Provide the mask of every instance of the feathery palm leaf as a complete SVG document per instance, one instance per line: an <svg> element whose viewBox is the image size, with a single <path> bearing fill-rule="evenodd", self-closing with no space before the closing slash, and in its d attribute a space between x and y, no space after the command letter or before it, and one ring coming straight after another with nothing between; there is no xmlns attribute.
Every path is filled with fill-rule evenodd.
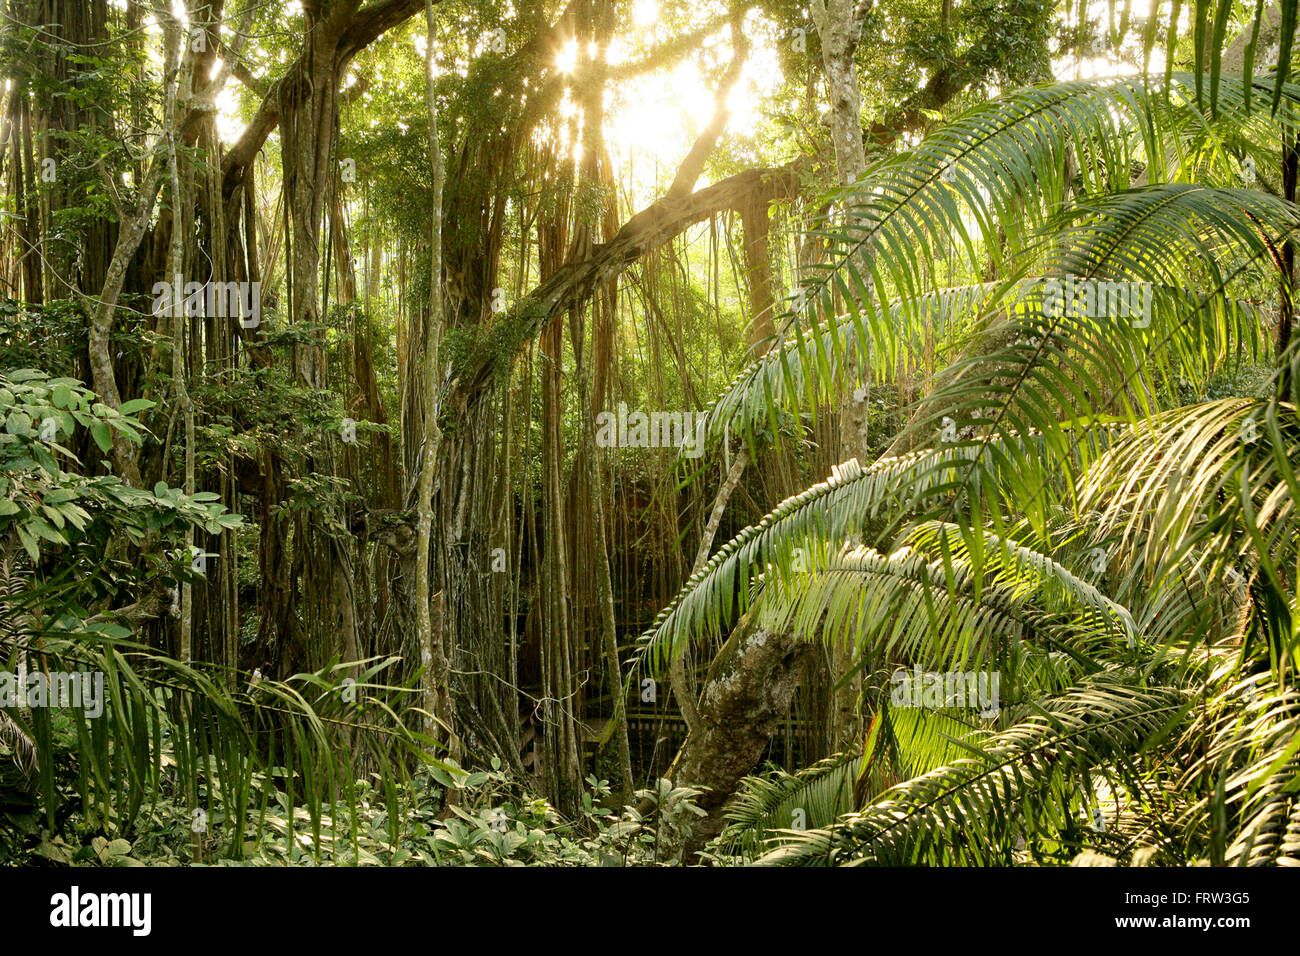
<svg viewBox="0 0 1300 956"><path fill-rule="evenodd" d="M988 739L978 754L896 786L858 813L847 815L829 829L785 833L761 862L778 865L868 863L899 866L930 862L985 864L1010 862L1017 837L1029 831L1040 842L1071 843L1080 803L1079 782L1084 771L1127 758L1186 708L1185 695L1176 689L1161 687L1137 689L1119 675L1101 675L1046 705L1041 712Z"/></svg>

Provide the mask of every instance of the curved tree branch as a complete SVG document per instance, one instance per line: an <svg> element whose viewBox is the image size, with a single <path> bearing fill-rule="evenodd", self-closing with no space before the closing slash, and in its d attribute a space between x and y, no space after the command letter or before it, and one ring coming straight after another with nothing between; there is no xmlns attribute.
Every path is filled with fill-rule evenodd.
<svg viewBox="0 0 1300 956"><path fill-rule="evenodd" d="M608 242L592 246L589 256L563 265L521 302L486 329L484 341L491 340L494 345L478 349L459 372L450 405L461 408L475 401L498 369L503 355L512 357L524 348L556 315L585 301L602 284L611 280L647 253L654 251L692 225L722 211L740 208L745 201L791 199L799 192L801 164L797 162L784 166L746 170L686 196L664 196L629 219Z"/></svg>

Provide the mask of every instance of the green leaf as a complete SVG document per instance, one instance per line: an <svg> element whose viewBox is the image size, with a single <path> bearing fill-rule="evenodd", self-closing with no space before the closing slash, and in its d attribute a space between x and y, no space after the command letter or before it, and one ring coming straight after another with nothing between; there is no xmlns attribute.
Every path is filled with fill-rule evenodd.
<svg viewBox="0 0 1300 956"><path fill-rule="evenodd" d="M95 420L90 425L90 433L96 444L103 453L109 453L111 446L111 438L109 428L107 424L101 421Z"/></svg>
<svg viewBox="0 0 1300 956"><path fill-rule="evenodd" d="M39 562L40 553L38 544L35 538L24 527L18 526L17 530L21 543L34 564Z"/></svg>

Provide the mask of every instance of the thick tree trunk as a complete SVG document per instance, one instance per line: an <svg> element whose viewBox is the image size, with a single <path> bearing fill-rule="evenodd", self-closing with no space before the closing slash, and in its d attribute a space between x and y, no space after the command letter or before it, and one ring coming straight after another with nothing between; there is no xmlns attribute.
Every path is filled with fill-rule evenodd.
<svg viewBox="0 0 1300 956"><path fill-rule="evenodd" d="M698 709L706 733L688 736L676 758L672 774L675 784L706 789L697 804L708 814L696 823L686 849L694 849L721 832L725 822L721 811L743 777L752 772L789 709L795 690L805 678L817 647L759 628L747 619L736 628L712 663Z"/></svg>
<svg viewBox="0 0 1300 956"><path fill-rule="evenodd" d="M854 61L863 19L871 7L871 0L813 0L811 12L820 37L823 63L831 108L831 124L837 171L841 185L848 185L861 177L866 167L861 120L861 101Z"/></svg>
<svg viewBox="0 0 1300 956"><path fill-rule="evenodd" d="M285 201L288 218L288 261L289 321L309 327L321 321L323 306L319 279L322 260L320 245L325 210L336 180L334 151L340 76L348 60L343 51L361 0L339 0L327 7L312 9L301 55L285 82L277 85ZM303 514L295 521L295 567L301 575L301 602L305 624L305 659L293 663L314 670L360 646L352 587L351 550L317 515ZM319 391L328 387L326 355L320 342L296 342L292 349L293 381L300 387ZM304 447L318 449L304 456L303 470L325 475L338 474L335 443L303 436Z"/></svg>

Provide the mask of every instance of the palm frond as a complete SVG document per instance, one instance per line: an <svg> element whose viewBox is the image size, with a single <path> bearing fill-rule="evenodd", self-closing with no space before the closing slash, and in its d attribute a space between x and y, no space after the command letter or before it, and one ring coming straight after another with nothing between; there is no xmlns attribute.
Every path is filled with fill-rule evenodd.
<svg viewBox="0 0 1300 956"><path fill-rule="evenodd" d="M724 812L729 825L720 836L720 845L724 850L751 855L758 851L768 831L779 828L826 826L854 807L854 782L863 759L859 754L845 753L834 755L791 774L778 768L766 774L746 777Z"/></svg>
<svg viewBox="0 0 1300 956"><path fill-rule="evenodd" d="M1039 841L1063 840L1076 821L1079 801L1078 782L1085 773L1125 760L1186 708L1184 692L1168 687L1137 688L1117 674L1100 675L1047 704L1041 712L988 739L978 754L896 786L861 811L842 818L830 827L801 833L788 831L760 862L771 865L855 864L912 865L920 863L989 864L1010 862L1017 838L1028 831Z"/></svg>
<svg viewBox="0 0 1300 956"><path fill-rule="evenodd" d="M691 577L638 641L635 665L656 669L685 647L687 641L708 633L717 633L752 604L761 575L772 565L789 574L796 547L817 548L818 542L845 541L871 520L888 514L908 514L920 502L951 495L959 467L981 451L957 445L880 461L864 469L855 459L837 466L829 479L785 500L762 519L722 546L702 569Z"/></svg>

